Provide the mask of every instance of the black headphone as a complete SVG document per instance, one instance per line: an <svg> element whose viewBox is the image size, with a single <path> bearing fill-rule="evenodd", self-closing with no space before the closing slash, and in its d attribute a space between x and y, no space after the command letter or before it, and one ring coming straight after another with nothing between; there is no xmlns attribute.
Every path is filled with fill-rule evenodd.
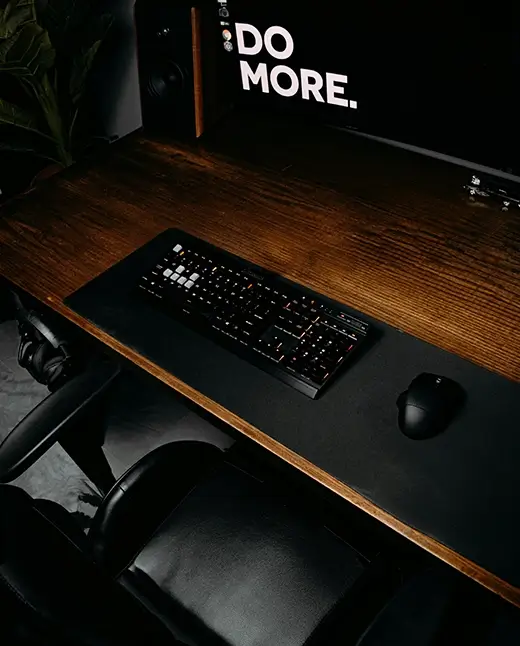
<svg viewBox="0 0 520 646"><path fill-rule="evenodd" d="M50 391L55 391L69 379L76 371L74 362L69 351L68 343L53 332L37 313L26 309L17 294L12 292L20 337L18 352L18 359L19 365L28 371L35 380L47 386Z"/></svg>

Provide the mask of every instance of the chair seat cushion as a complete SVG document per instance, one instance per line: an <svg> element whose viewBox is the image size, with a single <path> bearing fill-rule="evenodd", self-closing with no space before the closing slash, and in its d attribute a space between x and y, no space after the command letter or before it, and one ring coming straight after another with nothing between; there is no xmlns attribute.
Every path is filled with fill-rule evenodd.
<svg viewBox="0 0 520 646"><path fill-rule="evenodd" d="M297 646L308 643L325 619L352 593L365 571L366 562L350 546L312 518L292 509L289 500L231 464L221 461L207 478L198 484L172 509L139 550L130 566L119 575L119 580L158 614L177 636L179 625L190 635L199 634L199 643L228 644L234 646Z"/></svg>

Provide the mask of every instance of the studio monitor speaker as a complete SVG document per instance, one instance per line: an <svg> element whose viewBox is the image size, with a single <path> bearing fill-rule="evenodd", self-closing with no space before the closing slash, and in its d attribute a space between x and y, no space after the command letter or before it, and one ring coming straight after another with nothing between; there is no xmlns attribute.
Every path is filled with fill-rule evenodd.
<svg viewBox="0 0 520 646"><path fill-rule="evenodd" d="M200 0L137 0L135 7L135 18L137 35L139 78L144 131L151 133L170 134L182 138L198 137L219 118L231 108L231 95L227 92L225 66L222 44L219 40L218 13L213 3Z"/></svg>

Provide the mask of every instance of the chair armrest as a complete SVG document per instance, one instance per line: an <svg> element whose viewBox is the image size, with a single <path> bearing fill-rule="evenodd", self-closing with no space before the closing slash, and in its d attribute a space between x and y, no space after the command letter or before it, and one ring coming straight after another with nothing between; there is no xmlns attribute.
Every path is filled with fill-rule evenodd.
<svg viewBox="0 0 520 646"><path fill-rule="evenodd" d="M49 395L34 409L19 422L0 445L0 482L6 483L15 479L34 463L64 434L72 430L88 416L100 404L100 400L120 372L119 366L103 361L94 364Z"/></svg>

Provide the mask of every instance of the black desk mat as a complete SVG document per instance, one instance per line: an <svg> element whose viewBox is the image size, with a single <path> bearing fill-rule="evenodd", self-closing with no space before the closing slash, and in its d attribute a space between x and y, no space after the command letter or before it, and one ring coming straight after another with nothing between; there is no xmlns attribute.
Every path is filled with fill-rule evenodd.
<svg viewBox="0 0 520 646"><path fill-rule="evenodd" d="M362 357L344 371L317 401L309 398L150 306L136 301L129 291L144 269L154 264L176 239L172 230L165 232L71 295L65 302L70 308L117 339L343 482L403 522L432 537L505 580L520 588L520 385L357 312L379 332ZM441 374L459 382L468 393L465 409L444 433L425 441L412 441L398 431L396 399L416 375L424 371Z"/></svg>

